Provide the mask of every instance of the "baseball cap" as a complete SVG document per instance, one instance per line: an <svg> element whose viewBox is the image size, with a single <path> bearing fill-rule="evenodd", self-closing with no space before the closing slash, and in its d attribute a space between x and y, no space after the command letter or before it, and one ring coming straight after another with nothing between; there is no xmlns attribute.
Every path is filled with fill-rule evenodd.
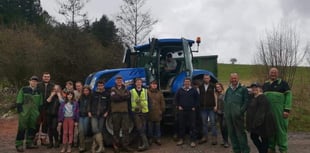
<svg viewBox="0 0 310 153"><path fill-rule="evenodd" d="M33 80L38 81L40 79L36 76L32 76L31 75L30 80Z"/></svg>
<svg viewBox="0 0 310 153"><path fill-rule="evenodd" d="M252 83L250 87L257 87L261 88L262 87L259 83L255 82L253 83Z"/></svg>

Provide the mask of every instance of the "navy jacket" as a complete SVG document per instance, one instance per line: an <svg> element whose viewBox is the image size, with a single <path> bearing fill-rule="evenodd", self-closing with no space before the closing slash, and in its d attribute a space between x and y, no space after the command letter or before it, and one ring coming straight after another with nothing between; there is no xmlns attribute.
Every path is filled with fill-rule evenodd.
<svg viewBox="0 0 310 153"><path fill-rule="evenodd" d="M190 88L188 91L183 88L180 88L177 92L175 96L175 102L177 107L180 106L184 109L182 110L192 110L193 106L196 109L199 104L199 95L198 91L194 88Z"/></svg>

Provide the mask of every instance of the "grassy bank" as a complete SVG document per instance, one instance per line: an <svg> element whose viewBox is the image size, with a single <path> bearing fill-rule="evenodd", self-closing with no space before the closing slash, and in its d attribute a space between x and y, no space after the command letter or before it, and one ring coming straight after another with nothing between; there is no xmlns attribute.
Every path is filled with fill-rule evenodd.
<svg viewBox="0 0 310 153"><path fill-rule="evenodd" d="M310 132L310 91L309 93L310 87L310 67L298 67L296 73L294 81L294 85L292 89L293 95L293 104L291 112L291 115L289 119L289 131L303 131ZM258 77L265 74L258 74L257 66L249 65L242 65L234 64L236 65L228 64L218 64L218 78L220 82L227 86L229 82L229 77L230 73L235 72L239 73L241 83L246 85L250 85L252 81L253 82L262 82L264 78Z"/></svg>

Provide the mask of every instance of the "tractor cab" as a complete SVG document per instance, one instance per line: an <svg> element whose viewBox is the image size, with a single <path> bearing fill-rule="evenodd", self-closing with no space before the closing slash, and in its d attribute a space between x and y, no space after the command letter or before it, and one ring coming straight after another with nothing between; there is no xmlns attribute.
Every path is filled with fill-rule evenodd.
<svg viewBox="0 0 310 153"><path fill-rule="evenodd" d="M131 67L144 67L147 71L147 80L150 81L155 79L159 82L159 86L161 90L165 91L170 91L173 83L177 76L179 74L183 72L186 77L191 77L193 72L192 58L192 54L191 47L194 42L193 40L183 39L185 38L177 39L155 39L153 38L149 44L142 45L134 47L134 52L131 52L130 55L130 63L126 63Z"/></svg>

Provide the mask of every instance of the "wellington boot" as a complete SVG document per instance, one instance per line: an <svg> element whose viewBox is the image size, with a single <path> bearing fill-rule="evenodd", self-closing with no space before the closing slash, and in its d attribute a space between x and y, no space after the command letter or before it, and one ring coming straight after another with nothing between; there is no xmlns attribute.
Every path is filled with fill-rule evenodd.
<svg viewBox="0 0 310 153"><path fill-rule="evenodd" d="M95 139L99 147L96 151L96 153L104 153L105 151L105 149L103 145L103 138L101 133L97 133L95 136Z"/></svg>
<svg viewBox="0 0 310 153"><path fill-rule="evenodd" d="M24 152L24 149L22 145L21 146L17 146L16 148L17 152Z"/></svg>
<svg viewBox="0 0 310 153"><path fill-rule="evenodd" d="M79 137L79 151L81 152L85 151L85 138L83 134L80 134Z"/></svg>
<svg viewBox="0 0 310 153"><path fill-rule="evenodd" d="M147 139L146 135L142 135L141 137L142 141L142 146L140 146L138 147L138 151L144 151L148 149L149 147L148 139Z"/></svg>

